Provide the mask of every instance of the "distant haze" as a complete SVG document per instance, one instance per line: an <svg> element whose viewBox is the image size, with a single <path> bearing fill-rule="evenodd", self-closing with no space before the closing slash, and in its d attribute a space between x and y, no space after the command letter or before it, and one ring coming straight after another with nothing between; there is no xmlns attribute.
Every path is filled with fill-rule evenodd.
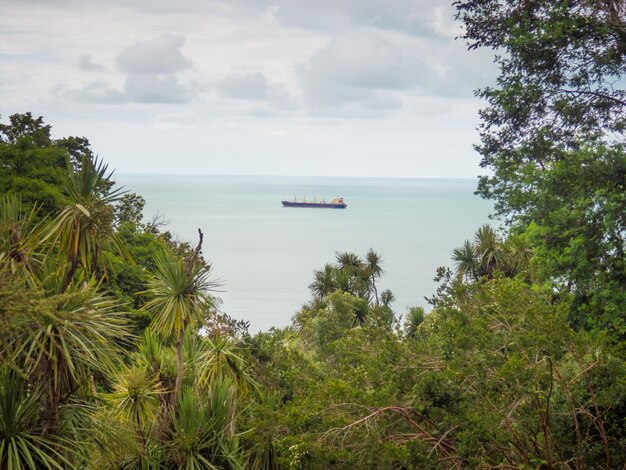
<svg viewBox="0 0 626 470"><path fill-rule="evenodd" d="M454 8L439 0L217 0L3 0L0 4L0 111L3 119L13 113L31 111L53 126L53 137L72 135L89 137L96 152L120 172L206 174L457 177L474 178L480 171L475 151L478 102L472 90L493 82L495 74L490 55L467 51L463 42L454 39L461 31L453 20Z"/></svg>

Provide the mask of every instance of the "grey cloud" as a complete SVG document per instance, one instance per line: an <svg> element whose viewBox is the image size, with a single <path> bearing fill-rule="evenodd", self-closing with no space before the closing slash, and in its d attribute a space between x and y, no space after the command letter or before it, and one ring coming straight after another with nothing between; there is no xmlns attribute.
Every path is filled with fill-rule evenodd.
<svg viewBox="0 0 626 470"><path fill-rule="evenodd" d="M438 37L442 35L433 21L433 14L436 8L445 7L445 16L451 20L453 13L453 9L449 2L442 2L438 0L319 0L313 2L308 0L240 0L234 3L242 7L254 8L260 11L272 7L275 11L275 17L282 25L329 31L335 33L343 32L351 25L363 26L386 30L392 30L416 36Z"/></svg>
<svg viewBox="0 0 626 470"><path fill-rule="evenodd" d="M192 94L192 90L180 84L175 76L171 75L162 76L148 75L130 75L126 78L125 87L125 97L128 102L151 103L183 103L189 101Z"/></svg>
<svg viewBox="0 0 626 470"><path fill-rule="evenodd" d="M474 88L492 82L496 70L490 62L492 56L486 53L479 57L466 51L463 45L454 41L433 43L420 40L411 40L402 47L378 34L363 34L350 37L340 37L332 40L305 63L298 66L296 71L305 100L311 108L361 108L373 111L384 111L402 107L401 97L411 93L421 93L450 98L472 98Z"/></svg>
<svg viewBox="0 0 626 470"><path fill-rule="evenodd" d="M435 8L445 8L445 16L451 21L454 11L450 1L432 0L264 0L188 0L177 2L170 0L108 0L108 4L116 4L141 13L173 14L178 13L198 15L211 14L236 16L242 13L258 15L270 8L275 9L278 22L286 26L292 26L338 33L343 32L352 25L397 31L415 36L442 37L441 33L433 22L433 12ZM44 4L52 2L57 4L90 3L96 7L100 6L100 0L8 0L16 3L25 1Z"/></svg>
<svg viewBox="0 0 626 470"><path fill-rule="evenodd" d="M191 67L191 61L184 57L180 50L185 42L185 37L181 35L164 34L150 40L129 46L117 57L117 64L122 71L129 74L173 74Z"/></svg>
<svg viewBox="0 0 626 470"><path fill-rule="evenodd" d="M137 103L186 103L195 95L195 90L191 87L180 84L175 76L169 75L164 76L146 75L128 75L126 79L122 90L118 90L100 81L89 84L80 89L71 91L65 95L75 100L84 102L108 104Z"/></svg>
<svg viewBox="0 0 626 470"><path fill-rule="evenodd" d="M459 43L455 43L442 47L429 51L428 56L415 58L415 63L419 65L421 72L416 75L416 85L429 94L451 98L472 98L474 89L495 83L497 75L497 69L493 63L491 51L473 51L469 52Z"/></svg>
<svg viewBox="0 0 626 470"><path fill-rule="evenodd" d="M268 94L267 99L274 107L285 110L293 109L297 106L296 100L284 83L272 83L268 88Z"/></svg>
<svg viewBox="0 0 626 470"><path fill-rule="evenodd" d="M110 87L102 81L98 81L87 85L80 89L68 91L65 95L76 101L91 103L108 104L119 104L126 101L124 93Z"/></svg>
<svg viewBox="0 0 626 470"><path fill-rule="evenodd" d="M182 35L162 35L153 39L129 46L117 58L118 67L126 74L123 90L117 90L99 81L88 85L79 90L70 91L70 96L81 101L104 103L186 103L197 93L193 87L179 83L177 73L191 66L191 62L184 57L180 50L186 40ZM98 68L89 55L83 54L79 60L79 65L86 70L94 70Z"/></svg>
<svg viewBox="0 0 626 470"><path fill-rule="evenodd" d="M245 105L244 101L249 101L255 104L251 111L249 107L243 114L253 115L259 117L274 116L296 108L296 101L284 83L279 82L275 83L270 82L263 73L259 72L254 73L232 74L224 78L217 83L216 88L222 97L238 100Z"/></svg>
<svg viewBox="0 0 626 470"><path fill-rule="evenodd" d="M296 69L306 101L313 106L344 106L348 104L357 104L368 109L392 109L402 106L397 98L391 99L389 91L406 89L414 83L414 67L407 62L401 49L380 37L372 35L363 35L352 38L336 38L323 48L306 63Z"/></svg>
<svg viewBox="0 0 626 470"><path fill-rule="evenodd" d="M246 74L230 75L219 82L217 88L223 96L236 99L244 99L253 100L266 99L268 92L268 83L266 77L260 72Z"/></svg>
<svg viewBox="0 0 626 470"><path fill-rule="evenodd" d="M94 62L90 54L81 54L78 59L78 65L81 70L93 72L100 72L106 69L103 65Z"/></svg>

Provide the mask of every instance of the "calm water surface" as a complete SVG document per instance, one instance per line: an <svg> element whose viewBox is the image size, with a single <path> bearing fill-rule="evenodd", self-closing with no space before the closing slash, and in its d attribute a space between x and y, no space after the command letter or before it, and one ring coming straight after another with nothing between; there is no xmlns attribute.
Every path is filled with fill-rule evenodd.
<svg viewBox="0 0 626 470"><path fill-rule="evenodd" d="M204 254L213 263L216 275L222 280L222 309L233 317L250 321L251 331L266 330L273 326L286 326L299 307L310 298L309 286L315 270L332 261L336 252L351 251L364 255L371 247L383 256L385 272L381 286L392 290L397 299L393 306L398 315L405 313L408 306L425 305L424 296L431 296L436 287L433 279L437 265L450 265L450 252L466 240L482 224L488 222L491 204L473 195L475 180L297 177L188 176L174 175L115 175L115 179L129 191L141 194L147 201L145 216L149 218L158 213L170 222L168 228L182 239L196 243L198 226L205 233ZM280 201L294 196L312 198L343 196L348 206L346 210L324 209L282 208Z"/></svg>

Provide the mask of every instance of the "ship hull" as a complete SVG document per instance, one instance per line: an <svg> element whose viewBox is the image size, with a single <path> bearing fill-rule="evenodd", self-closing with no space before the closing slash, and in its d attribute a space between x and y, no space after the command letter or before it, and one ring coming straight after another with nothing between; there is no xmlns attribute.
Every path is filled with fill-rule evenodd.
<svg viewBox="0 0 626 470"><path fill-rule="evenodd" d="M281 201L284 208L285 207L289 207L312 208L325 208L340 209L344 209L348 206L345 203L341 204L324 203L312 202L301 202L285 201Z"/></svg>

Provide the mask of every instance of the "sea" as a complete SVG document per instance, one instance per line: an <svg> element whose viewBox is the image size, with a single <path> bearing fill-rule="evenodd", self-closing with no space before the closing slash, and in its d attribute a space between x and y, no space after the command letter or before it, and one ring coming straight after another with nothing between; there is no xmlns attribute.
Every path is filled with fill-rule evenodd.
<svg viewBox="0 0 626 470"><path fill-rule="evenodd" d="M424 297L432 296L437 286L433 279L438 266L452 266L451 251L471 238L478 227L489 222L493 204L474 195L477 180L461 179L242 176L115 174L114 179L128 191L142 195L146 199L145 220L160 216L167 224L166 228L181 240L196 244L198 227L204 232L203 255L212 263L215 277L222 285L216 295L222 299L221 310L234 318L249 321L251 333L289 325L292 317L311 297L309 286L316 270L333 261L337 252L352 252L363 256L371 247L382 256L384 272L378 290L391 289L396 299L391 306L398 317L406 314L408 308L415 306L429 307ZM280 200L299 198L332 200L336 196L344 197L347 209L283 208Z"/></svg>

